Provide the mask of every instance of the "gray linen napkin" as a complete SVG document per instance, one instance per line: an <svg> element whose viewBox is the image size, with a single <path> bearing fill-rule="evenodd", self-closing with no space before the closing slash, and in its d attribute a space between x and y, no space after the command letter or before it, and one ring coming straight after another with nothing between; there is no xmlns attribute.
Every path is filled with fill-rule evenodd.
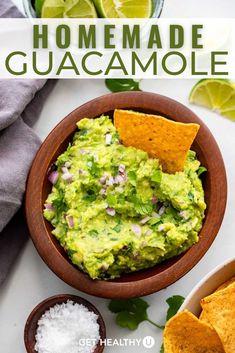
<svg viewBox="0 0 235 353"><path fill-rule="evenodd" d="M50 81L45 86L46 80L33 80L14 79L10 80L0 80L0 184L0 285L5 278L16 256L22 247L27 236L28 231L25 222L24 214L21 208L25 187L27 175L33 159L37 150L40 145L40 140L33 131L31 127L39 115L43 100L46 98L55 81ZM22 15L14 5L8 0L0 0L0 17L22 17Z"/></svg>

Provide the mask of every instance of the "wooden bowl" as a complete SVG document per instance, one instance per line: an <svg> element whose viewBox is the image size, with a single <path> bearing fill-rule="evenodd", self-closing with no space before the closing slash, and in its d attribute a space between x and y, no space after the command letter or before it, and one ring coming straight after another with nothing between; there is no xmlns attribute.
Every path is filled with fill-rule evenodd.
<svg viewBox="0 0 235 353"><path fill-rule="evenodd" d="M49 298L45 300L36 306L30 314L26 322L24 332L24 340L27 353L37 353L34 348L36 343L35 337L38 325L38 321L45 312L47 310L57 304L61 304L69 300L70 300L76 303L81 304L88 308L88 310L94 312L98 317L97 321L100 327L99 331L101 340L96 347L94 353L99 353L103 352L104 348L104 340L106 337L106 331L105 324L102 317L100 313L91 303L84 299L80 297L73 295L66 294L62 295L56 295Z"/></svg>
<svg viewBox="0 0 235 353"><path fill-rule="evenodd" d="M50 269L68 284L82 291L92 295L108 298L128 298L142 296L150 294L168 286L180 278L193 268L206 252L215 238L222 222L226 204L227 190L226 173L222 157L217 144L210 131L205 125L191 110L179 103L167 97L152 93L138 92L126 92L106 95L86 103L72 112L54 128L42 145L33 163L28 180L26 196L26 213L28 224L32 239L39 253ZM192 147L197 153L198 158L208 171L202 178L207 206L206 215L200 235L200 241L183 254L148 269L123 275L119 279L111 280L92 280L71 263L63 249L51 233L52 227L44 218L42 212L44 203L51 188L48 178L50 167L60 154L65 151L76 130L76 122L84 117L93 118L97 117L104 113L111 116L115 108L130 109L147 113L159 114L173 120L188 123L194 122L202 125Z"/></svg>

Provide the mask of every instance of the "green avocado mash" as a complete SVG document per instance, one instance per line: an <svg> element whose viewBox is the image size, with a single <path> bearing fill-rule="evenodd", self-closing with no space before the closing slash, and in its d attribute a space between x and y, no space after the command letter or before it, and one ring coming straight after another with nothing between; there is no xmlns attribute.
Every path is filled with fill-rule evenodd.
<svg viewBox="0 0 235 353"><path fill-rule="evenodd" d="M68 254L74 264L87 273L93 279L105 279L118 277L125 272L130 272L150 267L167 259L182 253L198 241L198 233L202 226L206 205L201 181L197 173L201 164L196 158L195 152L189 151L184 171L173 174L162 173L158 160L149 158L147 153L132 147L126 147L120 144L118 133L109 117L102 116L96 119L83 119L77 123L79 130L75 135L72 143L63 154L59 156L55 164L57 169L49 178L54 184L45 204L44 216L54 227L53 233Z"/></svg>

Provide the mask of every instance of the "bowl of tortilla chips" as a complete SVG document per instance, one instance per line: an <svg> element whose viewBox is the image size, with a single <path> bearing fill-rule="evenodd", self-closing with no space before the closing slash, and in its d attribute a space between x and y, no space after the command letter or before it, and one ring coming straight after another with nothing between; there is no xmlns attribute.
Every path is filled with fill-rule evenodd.
<svg viewBox="0 0 235 353"><path fill-rule="evenodd" d="M199 352L218 353L230 353L235 352L235 259L231 259L217 267L204 278L200 282L193 291L189 294L181 308L179 313L169 320L164 331L164 343L165 353L195 353Z"/></svg>
<svg viewBox="0 0 235 353"><path fill-rule="evenodd" d="M226 175L223 160L216 142L208 128L190 109L167 97L147 92L127 92L107 95L88 102L71 113L58 124L43 143L33 163L28 179L26 197L26 214L31 236L37 250L50 269L68 284L91 295L109 298L127 298L143 296L157 291L173 283L189 271L202 257L211 245L220 227L225 209L227 193Z"/></svg>

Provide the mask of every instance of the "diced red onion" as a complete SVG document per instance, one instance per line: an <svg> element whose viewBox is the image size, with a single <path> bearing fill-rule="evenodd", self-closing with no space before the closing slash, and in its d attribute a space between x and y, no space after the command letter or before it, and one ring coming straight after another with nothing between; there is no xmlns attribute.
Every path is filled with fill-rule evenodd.
<svg viewBox="0 0 235 353"><path fill-rule="evenodd" d="M56 183L58 179L59 175L58 171L55 171L51 172L48 178L48 179L53 185L56 184Z"/></svg>
<svg viewBox="0 0 235 353"><path fill-rule="evenodd" d="M74 225L74 220L73 216L66 216L66 219L69 227L72 228L73 228L75 224Z"/></svg>
<svg viewBox="0 0 235 353"><path fill-rule="evenodd" d="M167 207L163 206L159 209L158 213L161 217L164 213L166 209L166 208Z"/></svg>
<svg viewBox="0 0 235 353"><path fill-rule="evenodd" d="M85 153L87 152L83 149L80 149L80 153L83 155L87 154Z"/></svg>
<svg viewBox="0 0 235 353"><path fill-rule="evenodd" d="M98 161L99 159L98 155L94 153L91 153L91 154L94 158L95 161Z"/></svg>
<svg viewBox="0 0 235 353"><path fill-rule="evenodd" d="M144 224L148 222L150 219L150 218L151 217L147 216L141 220L140 223L140 224Z"/></svg>
<svg viewBox="0 0 235 353"><path fill-rule="evenodd" d="M141 234L141 227L138 225L137 224L133 224L132 226L132 230L135 235L140 236Z"/></svg>
<svg viewBox="0 0 235 353"><path fill-rule="evenodd" d="M120 164L119 167L119 171L120 173L124 173L125 171L125 165L124 164Z"/></svg>
<svg viewBox="0 0 235 353"><path fill-rule="evenodd" d="M157 205L158 200L156 196L153 196L151 200L153 202L151 203L155 205L156 203Z"/></svg>
<svg viewBox="0 0 235 353"><path fill-rule="evenodd" d="M73 177L73 175L69 173L64 174L62 176L63 180L64 180L68 183L70 183L72 181Z"/></svg>
<svg viewBox="0 0 235 353"><path fill-rule="evenodd" d="M124 179L123 176L119 175L117 175L114 180L115 182L115 184L123 184L124 183Z"/></svg>
<svg viewBox="0 0 235 353"><path fill-rule="evenodd" d="M68 174L69 172L67 167L62 167L61 169L63 173L64 174Z"/></svg>
<svg viewBox="0 0 235 353"><path fill-rule="evenodd" d="M107 214L111 216L115 216L116 212L115 209L108 207L106 210Z"/></svg>
<svg viewBox="0 0 235 353"><path fill-rule="evenodd" d="M105 141L106 145L111 145L112 141L112 134L111 133L107 133L105 136Z"/></svg>
<svg viewBox="0 0 235 353"><path fill-rule="evenodd" d="M84 170L80 169L79 168L78 173L80 176L85 175L86 175L86 172Z"/></svg>
<svg viewBox="0 0 235 353"><path fill-rule="evenodd" d="M54 207L52 203L48 203L44 205L45 209L50 210L54 210Z"/></svg>
<svg viewBox="0 0 235 353"><path fill-rule="evenodd" d="M106 182L106 176L102 176L99 181L101 184L105 184Z"/></svg>
<svg viewBox="0 0 235 353"><path fill-rule="evenodd" d="M124 191L125 190L121 187L116 187L116 189L115 190L120 193L123 193Z"/></svg>
<svg viewBox="0 0 235 353"><path fill-rule="evenodd" d="M107 193L106 189L102 188L99 193L101 195L106 195Z"/></svg>
<svg viewBox="0 0 235 353"><path fill-rule="evenodd" d="M164 224L160 224L162 225L159 225L158 230L160 232L164 231L165 227Z"/></svg>
<svg viewBox="0 0 235 353"><path fill-rule="evenodd" d="M66 168L70 168L71 167L71 163L68 161L66 161L64 165Z"/></svg>
<svg viewBox="0 0 235 353"><path fill-rule="evenodd" d="M106 185L110 186L114 185L114 179L111 175L106 181Z"/></svg>
<svg viewBox="0 0 235 353"><path fill-rule="evenodd" d="M127 182L128 177L127 179L127 174L125 170L124 172L120 172L120 174L122 177L125 183L126 180Z"/></svg>
<svg viewBox="0 0 235 353"><path fill-rule="evenodd" d="M160 215L158 213L154 212L152 213L152 217L156 218L160 218Z"/></svg>
<svg viewBox="0 0 235 353"><path fill-rule="evenodd" d="M189 218L187 212L188 211L181 211L179 214L183 219L187 220Z"/></svg>
<svg viewBox="0 0 235 353"><path fill-rule="evenodd" d="M154 232L150 229L148 229L145 233L145 235L149 236Z"/></svg>

